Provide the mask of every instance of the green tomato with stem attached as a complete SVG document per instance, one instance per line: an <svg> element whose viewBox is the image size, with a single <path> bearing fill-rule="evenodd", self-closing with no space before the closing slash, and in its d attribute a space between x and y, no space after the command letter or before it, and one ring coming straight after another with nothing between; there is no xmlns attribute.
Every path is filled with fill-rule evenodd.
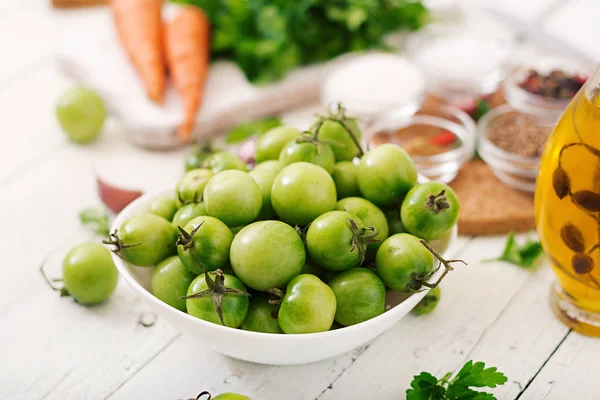
<svg viewBox="0 0 600 400"><path fill-rule="evenodd" d="M256 166L249 174L254 179L258 185L262 195L262 207L257 219L262 220L275 219L276 215L271 203L271 191L275 178L283 167L279 161L273 160L268 160Z"/></svg>
<svg viewBox="0 0 600 400"><path fill-rule="evenodd" d="M177 232L170 222L163 218L155 215L147 213L134 216L125 221L120 228L111 234L108 240L102 242L114 246L114 252L131 264L138 266L153 266L167 257L176 254L176 248Z"/></svg>
<svg viewBox="0 0 600 400"><path fill-rule="evenodd" d="M392 144L384 144L368 152L361 158L358 175L358 183L361 192L366 199L378 206L383 207L401 202L409 191L417 183L417 173L415 165L409 156L403 149L396 145Z"/></svg>
<svg viewBox="0 0 600 400"><path fill-rule="evenodd" d="M265 291L272 288L285 286L292 278L300 273L304 265L306 256L303 243L301 238L294 228L280 221L259 221L244 227L234 238L231 246L230 255L231 264L236 275L248 286L256 290Z"/></svg>
<svg viewBox="0 0 600 400"><path fill-rule="evenodd" d="M350 161L340 161L335 164L332 175L336 188L338 200L348 197L357 197L361 195L358 185L358 165L356 165Z"/></svg>
<svg viewBox="0 0 600 400"><path fill-rule="evenodd" d="M151 282L151 288L153 295L165 303L181 311L186 312L186 300L180 298L186 295L190 285L197 275L190 273L183 264L178 256L171 256L158 263L152 275Z"/></svg>
<svg viewBox="0 0 600 400"><path fill-rule="evenodd" d="M180 227L185 227L189 221L197 217L207 215L206 210L204 203L189 203L182 206L174 215L172 220L172 224L175 228Z"/></svg>
<svg viewBox="0 0 600 400"><path fill-rule="evenodd" d="M221 151L223 152L217 152L212 154L207 157L203 164L204 168L211 170L215 174L227 170L235 170L248 171L247 167L244 161L237 156L228 152Z"/></svg>
<svg viewBox="0 0 600 400"><path fill-rule="evenodd" d="M297 276L288 283L285 294L282 300L278 316L280 328L287 334L314 333L328 331L331 327L333 323L336 311L336 299L335 295L329 286L313 275L307 274L302 274Z"/></svg>
<svg viewBox="0 0 600 400"><path fill-rule="evenodd" d="M97 243L83 243L74 247L68 252L63 260L62 267L64 287L62 293L69 294L79 303L87 305L97 304L105 301L111 296L115 289L118 281L118 273L111 256L107 248Z"/></svg>
<svg viewBox="0 0 600 400"><path fill-rule="evenodd" d="M206 186L204 193L204 201L206 208L207 214L220 220L230 227L235 227L245 225L255 220L258 216L262 207L262 194L258 185L254 179L247 173L239 170L228 170L219 173L212 178Z"/></svg>
<svg viewBox="0 0 600 400"><path fill-rule="evenodd" d="M337 202L336 209L345 211L355 216L362 222L365 227L373 227L377 233L372 239L372 243L369 244L367 254L367 259L372 259L380 245L388 236L389 230L385 216L379 208L369 201L359 197L348 197Z"/></svg>
<svg viewBox="0 0 600 400"><path fill-rule="evenodd" d="M460 208L460 205L456 195L450 187L440 182L426 182L415 186L408 193L401 206L401 218L406 230L412 234L426 240L433 240L438 239L447 234L458 221Z"/></svg>
<svg viewBox="0 0 600 400"><path fill-rule="evenodd" d="M209 180L214 176L213 172L207 169L195 169L186 173L178 182L176 188L176 198L183 203L198 202L202 199L203 192Z"/></svg>
<svg viewBox="0 0 600 400"><path fill-rule="evenodd" d="M164 218L169 221L171 221L178 210L178 202L170 196L164 195L156 198L150 203L149 208L150 213Z"/></svg>
<svg viewBox="0 0 600 400"><path fill-rule="evenodd" d="M209 272L224 267L229 261L229 254L232 241L234 236L231 230L222 222L214 217L206 216L201 216L193 219L183 228L179 228L177 247L178 255L182 262L191 273L198 275L202 273L205 267Z"/></svg>
<svg viewBox="0 0 600 400"><path fill-rule="evenodd" d="M258 164L268 160L278 160L282 149L287 143L301 135L301 131L295 128L287 126L280 126L271 129L257 139L255 160Z"/></svg>
<svg viewBox="0 0 600 400"><path fill-rule="evenodd" d="M316 165L303 162L298 162L285 167L276 177L271 192L271 200L274 210L281 220L293 225L305 226L320 215L335 208L336 200L336 193L335 184L327 171Z"/></svg>
<svg viewBox="0 0 600 400"><path fill-rule="evenodd" d="M95 140L101 132L107 113L103 100L94 90L79 86L68 90L60 96L56 109L56 116L60 126L67 135L71 141L80 144L86 144Z"/></svg>
<svg viewBox="0 0 600 400"><path fill-rule="evenodd" d="M280 154L279 161L284 166L299 162L305 162L317 165L321 167L331 174L335 164L335 158L331 149L316 141L309 136L311 135L304 135L299 138L290 141L284 146Z"/></svg>
<svg viewBox="0 0 600 400"><path fill-rule="evenodd" d="M364 268L354 268L342 272L331 280L328 284L335 295L337 307L336 309L335 320L342 325L347 326L354 325L368 320L384 313L385 309L386 290L383 282L375 273L368 269Z"/></svg>
<svg viewBox="0 0 600 400"><path fill-rule="evenodd" d="M239 327L245 319L248 311L250 294L248 294L245 285L237 278L231 275L225 274L220 270L211 272L205 271L205 273L196 277L189 287L187 296L185 297L188 314L209 322L235 328Z"/></svg>
<svg viewBox="0 0 600 400"><path fill-rule="evenodd" d="M241 329L249 331L278 334L283 332L280 327L277 317L277 313L278 307L269 303L270 295L260 293L253 296L250 300L249 308L246 317L241 325Z"/></svg>
<svg viewBox="0 0 600 400"><path fill-rule="evenodd" d="M359 155L359 148L356 143L360 144L362 134L355 120L344 117L341 119L328 119L323 122L318 131L317 138L327 143L326 146L330 148L334 154L336 161L350 161ZM351 137L353 136L355 140Z"/></svg>

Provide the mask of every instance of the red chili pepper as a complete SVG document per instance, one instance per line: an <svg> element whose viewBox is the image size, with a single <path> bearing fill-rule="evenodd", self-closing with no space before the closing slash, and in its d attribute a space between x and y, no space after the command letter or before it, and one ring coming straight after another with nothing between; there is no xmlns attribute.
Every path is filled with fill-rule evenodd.
<svg viewBox="0 0 600 400"><path fill-rule="evenodd" d="M446 130L435 136L430 139L430 142L435 145L442 146L447 146L452 144L456 141L456 137L455 134L447 130Z"/></svg>

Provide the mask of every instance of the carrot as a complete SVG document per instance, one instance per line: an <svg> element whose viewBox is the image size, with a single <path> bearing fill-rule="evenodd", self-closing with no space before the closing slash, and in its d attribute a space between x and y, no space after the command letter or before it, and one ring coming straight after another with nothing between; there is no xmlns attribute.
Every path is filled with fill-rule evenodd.
<svg viewBox="0 0 600 400"><path fill-rule="evenodd" d="M210 28L208 19L202 10L193 6L182 7L175 18L165 24L165 43L167 64L172 81L184 107L184 118L178 132L180 141L184 144L188 142L195 124L196 115L200 107L208 72L210 54L209 50Z"/></svg>
<svg viewBox="0 0 600 400"><path fill-rule="evenodd" d="M161 14L162 6L162 0L111 0L110 4L113 14L116 28L121 42L132 63L138 72L144 85L149 98L158 103L162 103L166 83Z"/></svg>

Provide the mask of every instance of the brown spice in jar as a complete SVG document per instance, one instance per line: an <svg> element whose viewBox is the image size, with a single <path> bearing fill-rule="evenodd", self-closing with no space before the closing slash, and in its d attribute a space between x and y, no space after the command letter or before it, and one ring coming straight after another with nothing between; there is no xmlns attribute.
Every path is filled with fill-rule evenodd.
<svg viewBox="0 0 600 400"><path fill-rule="evenodd" d="M541 156L543 149L548 137L552 130L551 126L539 124L531 117L515 112L511 112L497 118L494 122L488 129L488 139L494 144L503 150L520 156L533 158Z"/></svg>

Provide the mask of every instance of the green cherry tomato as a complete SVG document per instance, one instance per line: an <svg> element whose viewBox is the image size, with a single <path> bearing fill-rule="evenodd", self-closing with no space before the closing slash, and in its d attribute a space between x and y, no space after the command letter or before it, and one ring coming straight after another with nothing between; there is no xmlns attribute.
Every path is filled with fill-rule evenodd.
<svg viewBox="0 0 600 400"><path fill-rule="evenodd" d="M231 245L233 238L233 233L224 223L214 217L206 216L201 216L193 219L179 232L177 246L177 250L179 257L188 270L196 276L203 273L205 266L207 270L212 271L224 267L229 261L229 254Z"/></svg>
<svg viewBox="0 0 600 400"><path fill-rule="evenodd" d="M153 214L140 214L130 218L123 223L116 234L112 234L110 240L104 243L115 245L115 251L126 261L137 266L153 266L167 257L176 253L177 230L166 220Z"/></svg>
<svg viewBox="0 0 600 400"><path fill-rule="evenodd" d="M339 143L339 145L331 144L326 145L333 151L336 161L349 161L358 155L358 148L355 142L350 135L353 134L359 144L361 140L361 132L355 120L346 118L344 120L345 124L349 127L352 132L348 132L343 125L336 121L332 120L328 120L323 123L319 129L317 136L319 140L328 141Z"/></svg>
<svg viewBox="0 0 600 400"><path fill-rule="evenodd" d="M425 315L430 313L434 311L438 304L441 297L441 292L439 287L435 287L437 288L430 289L416 306L410 311L416 315Z"/></svg>
<svg viewBox="0 0 600 400"><path fill-rule="evenodd" d="M262 207L262 195L259 187L255 181L248 173L237 170L228 170L219 173L212 178L206 186L204 193L204 201L206 208L207 214L220 220L230 227L235 227L245 225L255 220L259 214Z"/></svg>
<svg viewBox="0 0 600 400"><path fill-rule="evenodd" d="M186 304L188 314L206 321L221 325L221 323L215 303L221 301L222 314L225 325L232 328L236 328L240 326L244 320L248 311L249 305L249 297L234 293L227 293L223 294L221 299L214 298L210 293L208 295L199 298L187 299ZM217 282L217 273L222 274L223 280L222 287L225 289L233 289L242 292L246 292L246 288L240 280L232 275L223 274L218 270L215 272L209 272L208 275ZM206 281L206 274L201 274L191 283L187 292L188 296L207 291L210 288ZM218 286L216 282L212 284Z"/></svg>
<svg viewBox="0 0 600 400"><path fill-rule="evenodd" d="M374 256L376 251L384 240L388 237L389 230L385 216L379 208L367 200L357 197L350 197L338 201L336 205L336 209L345 211L355 216L362 221L364 227L372 227L376 229L377 233L374 239L379 241L368 246L368 258L370 259Z"/></svg>
<svg viewBox="0 0 600 400"><path fill-rule="evenodd" d="M227 393L223 393L216 396L217 397L212 397L212 399L210 400L252 400L248 397L240 394L228 392Z"/></svg>
<svg viewBox="0 0 600 400"><path fill-rule="evenodd" d="M311 333L328 331L332 325L336 311L336 298L331 288L314 275L306 274L302 274L297 276L288 283L285 295L281 304L278 316L280 328L287 334Z"/></svg>
<svg viewBox="0 0 600 400"><path fill-rule="evenodd" d="M158 263L152 275L151 284L151 289L154 296L169 305L184 312L186 311L186 300L180 298L186 295L189 287L196 275L189 272L180 260L178 256L171 256Z"/></svg>
<svg viewBox="0 0 600 400"><path fill-rule="evenodd" d="M184 203L193 202L197 202L201 200L205 188L209 180L214 176L213 172L207 169L195 169L186 173L178 182L176 188L176 198Z"/></svg>
<svg viewBox="0 0 600 400"><path fill-rule="evenodd" d="M274 210L283 221L293 225L306 226L318 216L335 208L336 198L335 183L326 170L313 164L301 162L292 164L284 168L276 177L272 188L271 199Z"/></svg>
<svg viewBox="0 0 600 400"><path fill-rule="evenodd" d="M62 264L63 279L65 288L72 297L79 303L89 305L100 303L108 299L112 294L116 287L118 279L118 273L108 249L101 245L96 243L83 243L72 248L66 255Z"/></svg>
<svg viewBox="0 0 600 400"><path fill-rule="evenodd" d="M284 333L279 326L278 319L274 316L277 312L277 307L269 303L270 295L260 293L252 296L246 317L241 325L241 329L249 331L268 333Z"/></svg>
<svg viewBox="0 0 600 400"><path fill-rule="evenodd" d="M282 149L287 143L301 135L301 131L295 128L284 126L280 126L272 129L260 136L257 141L256 154L255 158L257 163L260 163L267 160L278 160Z"/></svg>
<svg viewBox="0 0 600 400"><path fill-rule="evenodd" d="M358 185L358 166L349 161L341 161L336 163L333 170L332 175L336 188L338 200L348 197L356 197L361 195Z"/></svg>
<svg viewBox="0 0 600 400"><path fill-rule="evenodd" d="M276 176L281 171L282 167L280 161L270 160L257 165L249 174L254 179L258 185L262 195L262 207L257 219L262 220L275 219L276 215L271 203L271 189Z"/></svg>
<svg viewBox="0 0 600 400"><path fill-rule="evenodd" d="M248 171L247 167L243 160L235 155L228 152L217 152L207 157L203 165L204 167L209 169L215 174L227 170L235 170Z"/></svg>
<svg viewBox="0 0 600 400"><path fill-rule="evenodd" d="M305 262L305 252L302 240L294 228L280 221L259 221L244 227L234 238L231 246L230 255L231 264L235 273L245 284L253 289L263 291L272 288L285 286L294 276L300 274Z"/></svg>
<svg viewBox="0 0 600 400"><path fill-rule="evenodd" d="M339 271L348 269L357 266L362 262L362 258L366 249L365 239L361 236L362 230L362 222L356 217L344 211L330 211L316 218L309 226L306 236L306 242L307 248L312 260L326 269Z"/></svg>
<svg viewBox="0 0 600 400"><path fill-rule="evenodd" d="M149 208L150 213L164 218L169 221L171 221L178 210L178 203L170 196L165 195L156 198L150 203Z"/></svg>
<svg viewBox="0 0 600 400"><path fill-rule="evenodd" d="M376 264L377 272L386 286L393 290L404 292L416 291L420 289L422 280L426 280L433 272L434 268L434 256L420 243L418 238L412 235L401 233L392 236L385 240L378 250L376 256Z"/></svg>
<svg viewBox="0 0 600 400"><path fill-rule="evenodd" d="M401 201L417 181L417 172L413 162L405 151L398 146L393 144L384 144L370 151L363 156L359 165L358 182L361 192L365 198L378 206L387 206Z"/></svg>
<svg viewBox="0 0 600 400"><path fill-rule="evenodd" d="M410 233L426 240L432 240L441 238L451 230L458 220L460 208L459 202L453 190L448 186L442 183L436 182L427 182L417 185L409 191L401 206L401 218L406 229Z"/></svg>
<svg viewBox="0 0 600 400"><path fill-rule="evenodd" d="M400 233L408 233L402 222L399 207L395 206L386 211L385 214L387 221L389 229L389 235L392 235Z"/></svg>
<svg viewBox="0 0 600 400"><path fill-rule="evenodd" d="M375 273L368 269L364 268L354 268L349 270L342 272L330 281L329 285L335 295L337 307L336 309L335 320L342 325L348 326L360 323L375 317L381 314L385 311L385 305L386 291L385 286L381 280Z"/></svg>
<svg viewBox="0 0 600 400"><path fill-rule="evenodd" d="M196 217L206 215L206 209L204 203L189 203L182 206L175 214L172 220L172 225L177 228L179 226L183 228L190 221Z"/></svg>
<svg viewBox="0 0 600 400"><path fill-rule="evenodd" d="M328 147L321 144L306 142L297 142L303 138L292 140L284 146L280 154L279 160L283 166L286 166L298 162L305 162L317 165L325 169L328 173L332 173L335 163L335 158L332 150Z"/></svg>
<svg viewBox="0 0 600 400"><path fill-rule="evenodd" d="M56 109L56 117L61 127L71 141L80 144L85 144L94 140L99 136L107 114L103 100L94 90L79 86L68 90L60 96Z"/></svg>

